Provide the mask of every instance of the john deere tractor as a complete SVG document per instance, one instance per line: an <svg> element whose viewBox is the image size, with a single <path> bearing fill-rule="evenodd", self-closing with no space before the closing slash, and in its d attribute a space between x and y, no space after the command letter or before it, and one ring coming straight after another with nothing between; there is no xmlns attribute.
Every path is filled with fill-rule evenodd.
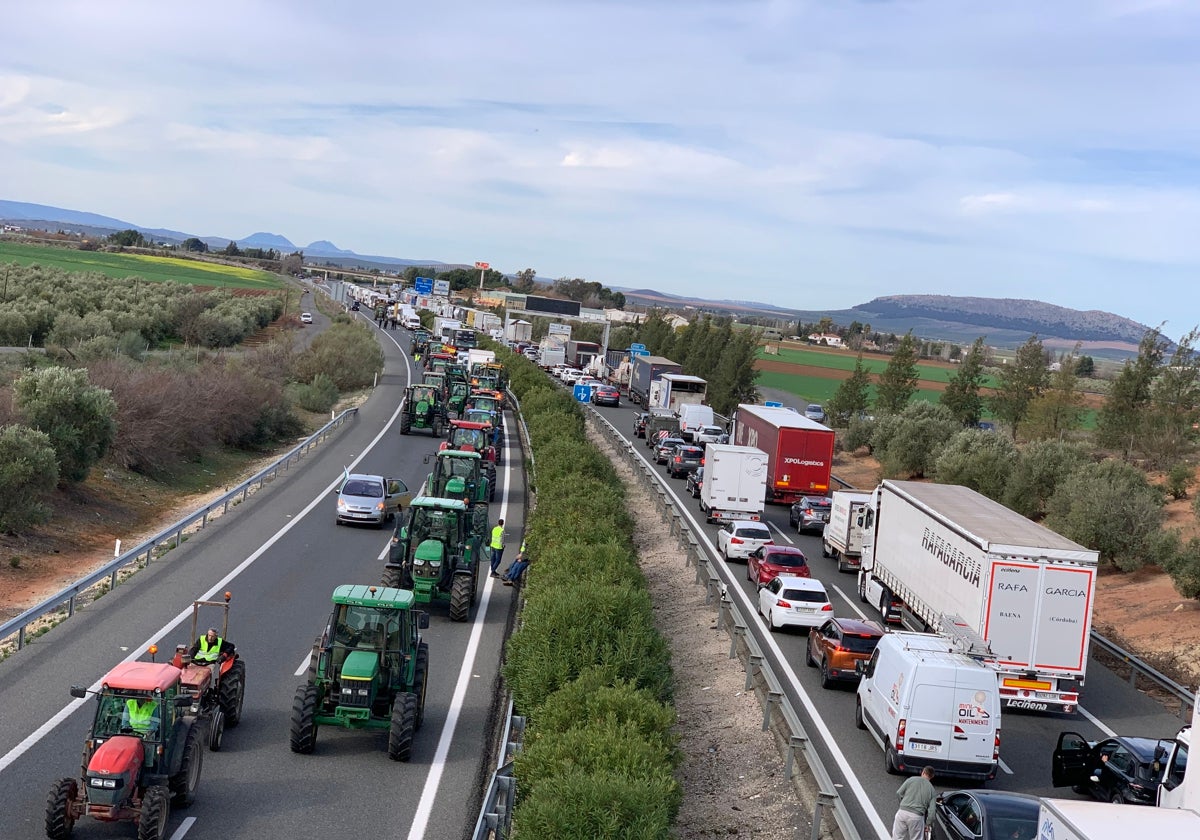
<svg viewBox="0 0 1200 840"><path fill-rule="evenodd" d="M449 393L448 402L448 408L450 413L457 417L461 415L466 400L470 391L470 387L468 383L464 381L456 379L451 379L448 388Z"/></svg>
<svg viewBox="0 0 1200 840"><path fill-rule="evenodd" d="M482 465L488 481L489 494L493 493L496 482L496 467L499 453L493 442L493 430L489 423L472 422L464 420L451 420L447 439L439 446L439 450L455 450L480 453L482 460Z"/></svg>
<svg viewBox="0 0 1200 840"><path fill-rule="evenodd" d="M414 429L429 430L434 437L440 437L448 419L445 405L441 397L439 386L435 384L410 385L406 390L405 403L400 419L400 434L407 435Z"/></svg>
<svg viewBox="0 0 1200 840"><path fill-rule="evenodd" d="M136 661L119 664L104 677L97 693L75 685L69 692L78 699L94 693L98 701L92 726L83 751L81 776L58 779L49 793L45 816L45 831L49 840L64 840L71 835L76 822L85 816L106 822L135 822L139 840L164 840L171 805L186 806L193 802L200 778L205 747L209 740L211 718L193 711L193 699L181 684L181 669L166 663Z"/></svg>
<svg viewBox="0 0 1200 840"><path fill-rule="evenodd" d="M483 530L476 526L471 512L463 501L454 499L421 497L414 500L408 510L407 518L393 537L391 550L382 575L383 586L411 588L418 603L429 603L435 600L449 600L449 617L454 621L466 621L477 596L479 567L481 560Z"/></svg>
<svg viewBox="0 0 1200 840"><path fill-rule="evenodd" d="M445 449L426 456L426 462L431 457L436 458L434 468L426 480L425 495L433 497L463 499L471 506L485 506L494 500L495 489L480 453L454 449ZM452 483L452 479L461 479L461 486Z"/></svg>
<svg viewBox="0 0 1200 840"><path fill-rule="evenodd" d="M394 588L362 585L341 585L334 590L332 612L322 636L315 642L310 661L308 682L297 687L290 720L290 747L293 752L305 754L313 752L320 726L335 726L351 729L388 729L388 758L407 762L411 757L414 734L422 725L428 669L428 650L418 631L428 627L428 613L414 609L414 593Z"/></svg>

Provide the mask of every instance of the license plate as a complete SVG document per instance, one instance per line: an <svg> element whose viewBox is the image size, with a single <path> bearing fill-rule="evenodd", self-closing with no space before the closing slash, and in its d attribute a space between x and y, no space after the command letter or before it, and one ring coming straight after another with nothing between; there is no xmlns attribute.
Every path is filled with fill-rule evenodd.
<svg viewBox="0 0 1200 840"><path fill-rule="evenodd" d="M793 607L794 611L801 613L811 613L815 612L815 608L805 607Z"/></svg>
<svg viewBox="0 0 1200 840"><path fill-rule="evenodd" d="M935 744L928 744L910 741L908 745L909 749L913 751L924 752L936 752L939 750L939 746Z"/></svg>

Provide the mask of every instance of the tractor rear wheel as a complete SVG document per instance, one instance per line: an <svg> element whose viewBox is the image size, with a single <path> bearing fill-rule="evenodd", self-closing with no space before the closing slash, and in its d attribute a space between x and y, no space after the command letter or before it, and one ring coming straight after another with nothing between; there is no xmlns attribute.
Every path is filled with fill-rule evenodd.
<svg viewBox="0 0 1200 840"><path fill-rule="evenodd" d="M165 840L170 810L170 794L168 788L162 785L157 785L148 788L143 798L138 819L138 840Z"/></svg>
<svg viewBox="0 0 1200 840"><path fill-rule="evenodd" d="M224 719L224 728L235 728L240 721L244 699L246 670L244 661L237 659L226 674L222 677L219 688L219 702Z"/></svg>
<svg viewBox="0 0 1200 840"><path fill-rule="evenodd" d="M393 705L388 744L388 757L394 761L408 761L411 755L417 716L417 695L407 692L399 692L396 696Z"/></svg>
<svg viewBox="0 0 1200 840"><path fill-rule="evenodd" d="M401 414L399 430L401 435L408 435L411 429L412 421L410 413L406 410Z"/></svg>
<svg viewBox="0 0 1200 840"><path fill-rule="evenodd" d="M436 438L442 437L442 423L440 418L434 418L432 425L433 436Z"/></svg>
<svg viewBox="0 0 1200 840"><path fill-rule="evenodd" d="M298 687L294 698L290 724L290 748L294 753L309 754L313 752L318 728L315 719L319 695L318 686L312 683L307 683Z"/></svg>
<svg viewBox="0 0 1200 840"><path fill-rule="evenodd" d="M61 778L55 782L48 797L45 818L45 826L46 836L52 840L65 840L71 836L75 821L75 816L72 806L78 792L78 784L74 778Z"/></svg>
<svg viewBox="0 0 1200 840"><path fill-rule="evenodd" d="M194 802L196 790L200 780L204 752L206 731L199 721L191 726L185 742L183 759L179 771L169 779L169 784L173 804L179 807L187 807Z"/></svg>
<svg viewBox="0 0 1200 840"><path fill-rule="evenodd" d="M401 578L401 569L397 567L386 566L383 571L381 578L381 586L389 588L400 588Z"/></svg>
<svg viewBox="0 0 1200 840"><path fill-rule="evenodd" d="M428 644L422 641L418 647L414 672L413 691L417 698L415 729L419 729L422 725L425 702L428 670Z"/></svg>
<svg viewBox="0 0 1200 840"><path fill-rule="evenodd" d="M472 597L472 581L470 576L466 574L455 574L452 584L449 612L449 616L452 621L461 622L466 621L469 616Z"/></svg>

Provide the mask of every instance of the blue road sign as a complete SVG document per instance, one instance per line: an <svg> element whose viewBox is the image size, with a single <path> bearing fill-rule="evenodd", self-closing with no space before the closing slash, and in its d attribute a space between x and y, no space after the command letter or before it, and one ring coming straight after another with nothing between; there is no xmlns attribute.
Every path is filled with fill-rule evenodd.
<svg viewBox="0 0 1200 840"><path fill-rule="evenodd" d="M575 384L573 390L573 395L575 400L582 403L586 403L590 402L592 390L590 385L583 385Z"/></svg>
<svg viewBox="0 0 1200 840"><path fill-rule="evenodd" d="M645 345L641 343L633 343L629 346L631 351L646 351ZM648 353L643 353L634 354L637 355L648 355Z"/></svg>
<svg viewBox="0 0 1200 840"><path fill-rule="evenodd" d="M783 407L783 404L781 402L773 401L764 401L764 407Z"/></svg>
<svg viewBox="0 0 1200 840"><path fill-rule="evenodd" d="M426 295L432 294L433 284L433 278L416 277L414 283L414 287L419 294Z"/></svg>
<svg viewBox="0 0 1200 840"><path fill-rule="evenodd" d="M639 347L634 346L630 348L630 356L650 356L649 351L643 347L639 348Z"/></svg>

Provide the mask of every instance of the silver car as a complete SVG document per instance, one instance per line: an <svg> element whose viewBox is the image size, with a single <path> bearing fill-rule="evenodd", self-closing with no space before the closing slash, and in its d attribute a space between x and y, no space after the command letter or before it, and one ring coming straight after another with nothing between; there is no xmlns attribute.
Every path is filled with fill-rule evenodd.
<svg viewBox="0 0 1200 840"><path fill-rule="evenodd" d="M405 483L399 479L367 474L350 474L345 476L338 492L335 524L352 523L364 523L381 527L398 513L403 505L412 499Z"/></svg>
<svg viewBox="0 0 1200 840"><path fill-rule="evenodd" d="M826 413L822 406L818 404L808 404L803 413L806 418L819 423L825 423L827 419Z"/></svg>

